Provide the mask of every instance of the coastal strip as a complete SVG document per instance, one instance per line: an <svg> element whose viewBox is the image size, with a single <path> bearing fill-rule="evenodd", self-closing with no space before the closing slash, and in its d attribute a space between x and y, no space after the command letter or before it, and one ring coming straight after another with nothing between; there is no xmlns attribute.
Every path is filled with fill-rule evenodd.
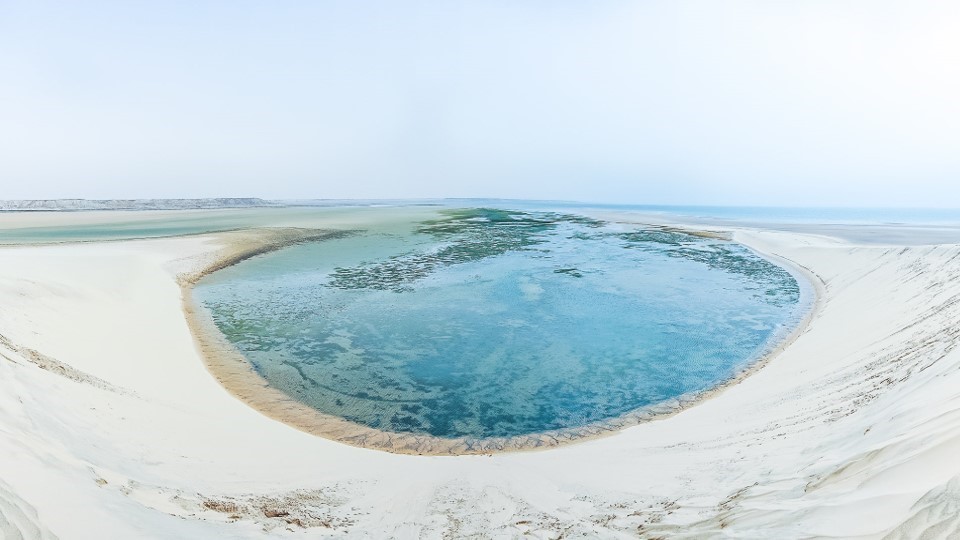
<svg viewBox="0 0 960 540"><path fill-rule="evenodd" d="M300 402L269 384L246 358L217 327L211 313L193 298L192 289L205 276L251 258L301 243L327 241L355 234L355 231L296 228L255 228L209 234L220 247L185 261L186 267L178 273L177 281L181 287L183 310L195 342L208 370L220 384L235 397L267 417L308 433L357 447L380 450L398 454L443 456L488 454L548 449L611 435L623 429L643 423L669 417L717 395L758 371L802 334L820 307L823 284L809 270L787 259L762 252L748 245L754 253L787 270L801 286L802 316L791 326L772 336L764 350L744 364L744 368L712 387L682 395L667 401L639 408L618 417L581 426L511 437L469 438L443 438L425 434L397 433L373 428L321 412ZM678 232L725 239L727 234L674 229Z"/></svg>
<svg viewBox="0 0 960 540"><path fill-rule="evenodd" d="M824 298L801 336L748 377L675 416L621 430L614 435L545 452L503 452L492 456L422 457L362 449L300 431L264 415L228 393L206 368L183 316L183 298L174 278L206 265L229 243L284 241L313 233L248 232L137 241L0 249L1 346L0 512L16 532L30 538L260 538L264 536L429 537L482 535L605 538L815 538L900 539L957 536L960 526L955 510L960 491L960 325L960 245L934 245L937 237L910 228L911 246L867 228L873 239L866 243L826 235L718 225L717 231L761 253L782 255L822 277ZM85 374L130 392L109 391ZM59 362L37 362L28 349Z"/></svg>

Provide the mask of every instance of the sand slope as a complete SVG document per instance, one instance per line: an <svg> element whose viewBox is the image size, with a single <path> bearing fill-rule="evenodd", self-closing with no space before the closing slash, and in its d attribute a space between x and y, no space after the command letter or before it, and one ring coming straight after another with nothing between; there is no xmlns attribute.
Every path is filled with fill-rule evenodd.
<svg viewBox="0 0 960 540"><path fill-rule="evenodd" d="M377 538L512 537L697 538L950 538L960 534L960 368L960 247L856 245L817 235L738 230L735 237L762 252L783 256L810 270L823 284L821 304L809 327L793 344L750 378L673 417L637 426L608 437L547 451L463 457L401 456L346 446L300 432L261 415L228 394L204 368L183 316L176 276L218 246L215 236L95 244L0 248L0 457L0 538L215 538L312 537Z"/></svg>

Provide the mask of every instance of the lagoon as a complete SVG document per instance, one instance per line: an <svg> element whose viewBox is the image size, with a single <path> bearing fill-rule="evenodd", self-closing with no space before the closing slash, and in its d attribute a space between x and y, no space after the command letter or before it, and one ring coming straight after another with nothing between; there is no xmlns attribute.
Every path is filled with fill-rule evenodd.
<svg viewBox="0 0 960 540"><path fill-rule="evenodd" d="M359 230L347 237L296 246L251 259L207 277L195 289L196 300L208 310L220 331L270 385L322 413L382 431L447 438L499 438L568 430L613 420L636 411L714 387L746 369L802 318L801 284L787 271L732 241L670 229L630 227L573 214L491 208L439 209L432 218L418 215L403 226Z"/></svg>

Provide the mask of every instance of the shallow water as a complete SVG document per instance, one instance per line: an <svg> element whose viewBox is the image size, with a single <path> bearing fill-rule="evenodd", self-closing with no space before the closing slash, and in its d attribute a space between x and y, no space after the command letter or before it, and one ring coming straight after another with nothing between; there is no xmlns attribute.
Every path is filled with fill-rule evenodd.
<svg viewBox="0 0 960 540"><path fill-rule="evenodd" d="M307 227L349 229L373 224L377 226L405 219L412 215L433 213L431 208L411 203L405 206L398 205L386 208L338 206L156 211L24 212L0 212L0 245L37 244L72 242L107 241L177 236L256 227Z"/></svg>
<svg viewBox="0 0 960 540"><path fill-rule="evenodd" d="M589 212L602 215L616 214L661 218L665 220L706 225L741 225L833 235L857 241L908 243L957 243L960 239L960 209L875 209L726 207L567 203L554 201L430 199L426 200L337 201L296 201L300 206L264 208L157 211L21 212L0 212L0 245L116 240L175 236L253 227L280 226L339 228L370 227L371 222L391 221L416 213L425 214L438 207L486 206L512 208L529 211ZM854 228L844 227L856 223Z"/></svg>
<svg viewBox="0 0 960 540"><path fill-rule="evenodd" d="M448 437L506 437L587 425L716 385L747 366L769 345L772 337L795 324L801 313L799 283L787 272L734 243L668 231L627 229L573 215L480 209L442 211L439 218L319 243L296 246L243 262L206 278L195 290L196 298L210 310L217 325L271 385L321 412L382 430Z"/></svg>

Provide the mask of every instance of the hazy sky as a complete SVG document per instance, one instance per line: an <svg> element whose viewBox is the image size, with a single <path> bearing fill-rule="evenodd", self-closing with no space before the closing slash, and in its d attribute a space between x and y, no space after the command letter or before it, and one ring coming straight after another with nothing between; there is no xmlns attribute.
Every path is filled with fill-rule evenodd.
<svg viewBox="0 0 960 540"><path fill-rule="evenodd" d="M960 2L863 0L651 1L267 1L61 2L0 0L0 198L259 196L270 198L511 197L642 203L816 205L960 206Z"/></svg>

